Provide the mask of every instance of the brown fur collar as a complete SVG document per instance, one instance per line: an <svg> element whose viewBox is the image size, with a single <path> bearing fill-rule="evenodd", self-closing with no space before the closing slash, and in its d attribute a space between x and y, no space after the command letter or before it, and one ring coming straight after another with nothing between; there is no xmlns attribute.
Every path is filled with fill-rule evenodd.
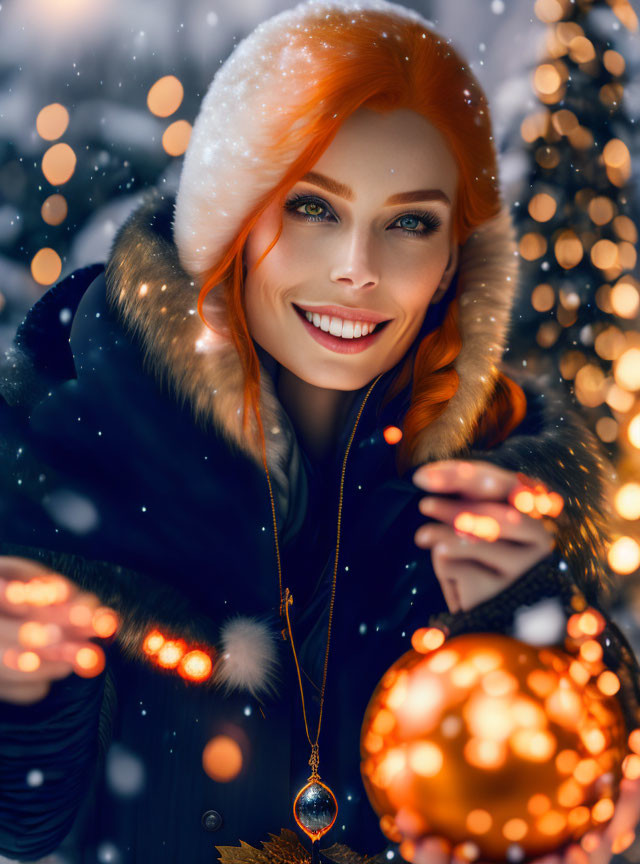
<svg viewBox="0 0 640 864"><path fill-rule="evenodd" d="M190 403L197 423L214 423L230 444L241 449L262 465L261 453L242 432L243 374L240 359L229 335L222 291L211 291L208 301L218 331L216 335L201 321L196 308L201 285L181 268L169 225L173 203L154 193L136 210L119 232L107 267L108 300L126 326L141 337L147 366L158 379L167 382L180 400ZM505 343L518 269L513 226L506 208L498 216L474 232L461 250L458 275L459 319L463 345L455 365L460 377L460 387L441 416L422 431L413 461L417 465L429 460L449 457L467 447L474 422L482 411L491 392ZM261 369L261 408L266 438L268 464L280 487L286 488L286 470L292 441L271 377Z"/></svg>

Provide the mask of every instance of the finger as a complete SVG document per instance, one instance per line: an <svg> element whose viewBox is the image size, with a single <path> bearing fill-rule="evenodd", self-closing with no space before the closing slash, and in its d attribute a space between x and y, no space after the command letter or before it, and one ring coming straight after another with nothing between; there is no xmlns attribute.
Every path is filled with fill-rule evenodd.
<svg viewBox="0 0 640 864"><path fill-rule="evenodd" d="M463 494L469 498L501 500L505 500L511 491L523 485L515 473L485 461L467 461L454 459L425 464L419 467L412 476L413 482L421 488L431 491Z"/></svg>
<svg viewBox="0 0 640 864"><path fill-rule="evenodd" d="M589 864L589 857L585 851L577 843L572 843L567 848L563 858L563 864Z"/></svg>
<svg viewBox="0 0 640 864"><path fill-rule="evenodd" d="M438 553L438 544L431 556L435 556L434 565L434 570L445 594L444 583L449 586L450 591L454 593L456 608L449 611L467 611L478 604L494 597L504 588L504 581L488 570L472 561L468 561L461 559L450 559L445 553Z"/></svg>
<svg viewBox="0 0 640 864"><path fill-rule="evenodd" d="M544 522L523 514L508 504L489 502L476 502L446 499L435 496L425 496L418 503L419 512L431 518L454 526L458 531L474 535L491 543L499 538L523 544L548 545L555 539L547 527L549 520Z"/></svg>
<svg viewBox="0 0 640 864"><path fill-rule="evenodd" d="M37 652L27 651L18 647L11 646L2 650L0 658L0 680L3 689L6 683L17 685L21 683L25 685L46 683L69 675L73 670L72 664L62 659L49 659L45 658Z"/></svg>
<svg viewBox="0 0 640 864"><path fill-rule="evenodd" d="M96 595L81 591L75 587L69 599L62 602L55 601L53 591L48 586L44 588L44 594L38 594L39 586L35 586L35 594L25 596L20 590L26 583L9 581L4 591L0 588L0 617L5 618L10 616L17 620L26 620L56 625L69 632L77 638L86 638L97 635L101 638L108 638L116 632L119 626L119 617L113 609L103 605ZM29 597L39 599L36 603L30 602ZM43 602L46 598L51 602Z"/></svg>
<svg viewBox="0 0 640 864"><path fill-rule="evenodd" d="M0 700L3 701L21 705L33 704L42 700L49 692L52 686L47 682L37 682L25 687L24 683L16 684L10 684L3 681L0 687Z"/></svg>
<svg viewBox="0 0 640 864"><path fill-rule="evenodd" d="M451 844L443 838L433 836L429 836L414 843L414 849L411 860L416 864L449 864L451 853ZM404 857L401 849L400 854Z"/></svg>
<svg viewBox="0 0 640 864"><path fill-rule="evenodd" d="M430 523L419 528L415 534L415 543L421 548L433 548L437 543L441 548L441 552L453 561L460 559L476 563L505 584L497 586L496 591L524 573L550 553L552 546L545 531L544 537L538 544L530 545L500 540L489 543L470 535L461 534L448 525Z"/></svg>
<svg viewBox="0 0 640 864"><path fill-rule="evenodd" d="M104 652L100 646L90 642L64 642L58 645L49 646L36 651L23 649L19 646L7 646L2 649L0 657L0 679L7 681L43 681L66 676L72 671L83 677L94 677L101 673L106 663Z"/></svg>
<svg viewBox="0 0 640 864"><path fill-rule="evenodd" d="M69 600L77 590L69 580L59 574L44 571L34 572L29 565L25 567L5 568L4 575L0 575L0 602L5 608L14 606L45 607L62 604Z"/></svg>

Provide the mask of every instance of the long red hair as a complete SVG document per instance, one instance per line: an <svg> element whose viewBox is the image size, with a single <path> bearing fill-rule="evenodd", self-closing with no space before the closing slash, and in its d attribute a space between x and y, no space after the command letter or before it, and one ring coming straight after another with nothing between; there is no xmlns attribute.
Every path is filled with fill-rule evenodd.
<svg viewBox="0 0 640 864"><path fill-rule="evenodd" d="M423 115L443 134L458 164L459 180L453 213L453 229L457 244L463 244L474 229L498 214L501 207L496 158L487 99L463 58L442 37L411 18L367 9L354 27L350 12L333 8L305 21L313 37L305 42L307 54L304 70L312 70L314 81L308 88L309 97L299 105L286 134L271 144L274 165L294 142L300 142L300 154L288 167L282 179L250 214L218 264L208 272L198 298L198 311L204 323L203 301L212 289L224 290L230 333L242 362L245 378L243 429L248 432L249 409L253 409L258 437L266 463L265 441L259 406L260 366L244 313L243 252L248 235L264 211L276 200L281 209L289 189L312 167L331 142L343 121L361 106L382 112L405 108ZM411 401L403 422L403 437L397 451L397 465L401 473L412 464L412 455L420 431L442 414L458 387L458 375L453 366L462 345L457 323L458 297L451 300L443 324L406 355L386 395L385 402L410 383L412 388ZM504 439L525 415L526 399L519 386L499 372L492 398L475 429L473 440L488 447ZM258 265L281 236L282 220L276 236L258 261Z"/></svg>

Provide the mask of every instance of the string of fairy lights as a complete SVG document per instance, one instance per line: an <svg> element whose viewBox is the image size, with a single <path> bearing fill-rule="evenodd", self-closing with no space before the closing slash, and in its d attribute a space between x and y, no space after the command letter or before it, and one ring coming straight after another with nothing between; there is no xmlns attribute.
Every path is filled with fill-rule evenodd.
<svg viewBox="0 0 640 864"><path fill-rule="evenodd" d="M609 12L611 40L622 26L629 32L638 32L638 18L628 0L535 0L534 11L539 20L548 25L541 59L532 75L532 88L539 105L523 119L519 132L533 154L529 201L518 248L532 286L530 295L537 346L529 351L530 365L546 353L574 395L591 427L609 450L617 472L611 509L615 513L614 538L608 549L608 564L615 573L629 578L640 566L640 485L638 481L640 465L640 331L638 327L640 283L633 273L637 265L637 203L633 198L631 150L637 132L625 112L626 59L602 33L602 12ZM596 11L600 13L599 30L591 19Z"/></svg>
<svg viewBox="0 0 640 864"><path fill-rule="evenodd" d="M59 140L68 129L70 121L69 111L64 105L54 102L43 107L36 117L36 130L44 142L53 142L42 155L41 166L42 174L49 185L58 189L66 184L73 177L77 164L77 156L71 145ZM182 104L184 93L183 85L178 78L172 75L166 75L157 80L149 89L147 95L147 106L152 115L165 119L176 113ZM50 286L58 280L62 271L62 260L58 251L51 247L43 247L36 252L30 263L31 275L39 285ZM164 130L161 143L164 150L170 157L179 157L186 151L193 126L186 120L178 119L170 123ZM42 204L41 217L46 224L55 227L62 225L68 216L69 206L66 197L58 190L48 195Z"/></svg>

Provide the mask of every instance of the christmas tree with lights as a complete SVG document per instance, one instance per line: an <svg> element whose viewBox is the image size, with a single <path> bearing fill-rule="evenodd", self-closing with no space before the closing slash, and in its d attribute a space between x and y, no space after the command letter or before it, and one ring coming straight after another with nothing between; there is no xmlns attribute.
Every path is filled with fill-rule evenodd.
<svg viewBox="0 0 640 864"><path fill-rule="evenodd" d="M543 56L531 76L537 103L535 110L522 119L520 133L531 154L529 177L525 178L517 222L523 291L512 338L511 360L530 368L543 380L563 382L571 401L601 441L616 468L610 505L615 511L615 535L607 553L612 571L629 578L640 567L640 534L635 523L640 516L640 332L638 325L640 282L637 277L637 254L639 203L633 188L631 155L637 146L638 133L624 99L629 77L625 57L617 49L616 34L638 33L638 18L627 0L537 0L534 7L537 17L548 26Z"/></svg>

